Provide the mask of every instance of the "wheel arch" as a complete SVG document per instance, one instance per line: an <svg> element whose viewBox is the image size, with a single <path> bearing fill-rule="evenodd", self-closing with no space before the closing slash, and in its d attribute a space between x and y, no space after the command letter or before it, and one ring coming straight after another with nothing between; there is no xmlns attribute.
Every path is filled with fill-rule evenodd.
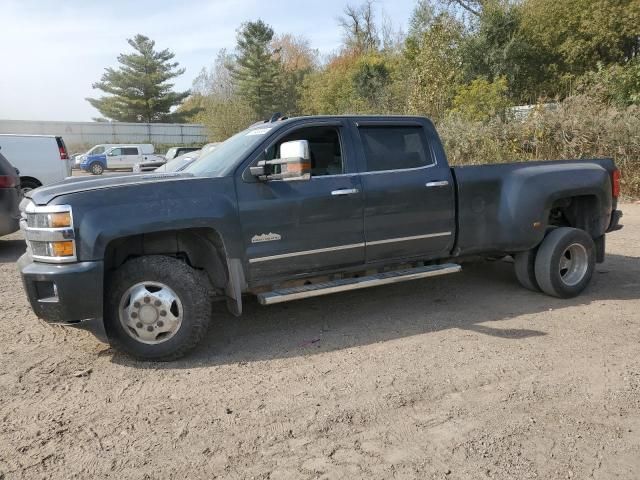
<svg viewBox="0 0 640 480"><path fill-rule="evenodd" d="M105 277L131 258L149 255L163 255L181 258L194 268L205 271L213 287L218 291L226 290L229 280L229 273L227 252L222 237L218 231L212 228L191 228L142 233L112 239L106 246L104 257L105 271Z"/></svg>
<svg viewBox="0 0 640 480"><path fill-rule="evenodd" d="M34 177L28 176L20 176L20 180L21 184L27 182L38 184L38 186L42 186L43 185L41 181Z"/></svg>

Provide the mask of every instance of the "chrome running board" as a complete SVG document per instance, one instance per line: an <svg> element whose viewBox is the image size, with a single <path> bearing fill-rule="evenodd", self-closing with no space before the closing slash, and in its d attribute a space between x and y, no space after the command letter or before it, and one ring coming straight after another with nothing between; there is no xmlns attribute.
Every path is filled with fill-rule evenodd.
<svg viewBox="0 0 640 480"><path fill-rule="evenodd" d="M263 293L257 295L259 303L263 305L270 305L294 300L371 287L402 282L458 272L462 269L460 265L449 263L450 264L435 265L382 273L363 277L343 279L298 287L286 288Z"/></svg>

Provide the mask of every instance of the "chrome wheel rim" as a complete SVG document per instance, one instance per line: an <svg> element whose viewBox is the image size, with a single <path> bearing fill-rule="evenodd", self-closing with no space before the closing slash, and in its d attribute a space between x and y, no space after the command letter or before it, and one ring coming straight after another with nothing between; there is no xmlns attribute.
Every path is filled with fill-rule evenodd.
<svg viewBox="0 0 640 480"><path fill-rule="evenodd" d="M574 286L582 281L588 269L589 263L589 258L587 250L582 244L575 243L568 246L560 257L559 270L561 281L568 286Z"/></svg>
<svg viewBox="0 0 640 480"><path fill-rule="evenodd" d="M170 287L159 282L149 282L138 283L129 288L121 298L119 306L119 318L124 331L135 340L145 344L156 345L170 340L180 329L183 317L183 307L179 297Z"/></svg>

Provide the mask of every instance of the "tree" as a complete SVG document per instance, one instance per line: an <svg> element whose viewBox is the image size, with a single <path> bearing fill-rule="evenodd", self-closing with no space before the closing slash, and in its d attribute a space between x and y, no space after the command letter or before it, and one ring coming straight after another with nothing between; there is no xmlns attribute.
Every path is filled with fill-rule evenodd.
<svg viewBox="0 0 640 480"><path fill-rule="evenodd" d="M357 7L349 5L345 8L343 16L338 18L339 26L343 29L344 43L347 50L358 53L362 53L377 50L380 43L377 27L375 21L375 15L373 7L373 0L367 0L361 5Z"/></svg>
<svg viewBox="0 0 640 480"><path fill-rule="evenodd" d="M359 96L375 111L379 109L384 98L385 91L391 80L390 75L390 71L383 58L379 55L370 55L362 58L358 61L357 67L352 80L355 92Z"/></svg>
<svg viewBox="0 0 640 480"><path fill-rule="evenodd" d="M450 106L460 80L462 60L460 54L460 46L463 36L462 25L448 14L440 14L418 42L409 42L405 54L409 69L410 85L408 91L408 103L411 113L426 115L436 119L442 118Z"/></svg>
<svg viewBox="0 0 640 480"><path fill-rule="evenodd" d="M474 32L466 36L462 44L462 52L465 83L477 78L485 78L492 81L500 77L506 78L509 86L509 93L514 102L534 103L540 96L552 96L556 94L560 86L554 75L557 57L553 52L541 45L534 45L522 29L522 12L519 5L503 2L485 3Z"/></svg>
<svg viewBox="0 0 640 480"><path fill-rule="evenodd" d="M233 63L230 67L231 76L237 89L237 94L242 97L254 112L256 119L267 118L277 109L279 68L271 44L274 37L274 30L262 21L244 23L238 31L237 40L237 52Z"/></svg>
<svg viewBox="0 0 640 480"><path fill-rule="evenodd" d="M523 30L535 45L554 51L560 56L559 69L573 76L578 76L588 71L595 69L598 62L605 64L617 63L621 64L640 54L640 2L636 0L528 0L522 5L523 15Z"/></svg>
<svg viewBox="0 0 640 480"><path fill-rule="evenodd" d="M508 89L507 80L503 77L499 77L493 83L481 78L474 80L469 84L461 86L453 100L453 112L470 121L485 121L495 117L504 113L509 104L506 94Z"/></svg>
<svg viewBox="0 0 640 480"><path fill-rule="evenodd" d="M192 84L192 91L198 94L205 96L213 95L222 99L229 99L235 95L235 85L231 73L231 69L234 62L234 56L227 53L227 49L221 49L218 53L214 62L210 69L203 68L194 80Z"/></svg>
<svg viewBox="0 0 640 480"><path fill-rule="evenodd" d="M167 49L156 51L154 41L145 36L139 34L126 42L134 49L134 53L120 54L117 61L121 64L117 69L107 67L100 81L91 86L108 94L97 99L87 98L90 104L94 107L106 118L117 121L140 122L160 122L178 119L171 112L172 108L178 105L189 96L190 92L174 92L170 80L183 74L185 70L178 68L179 63L172 61L175 55Z"/></svg>
<svg viewBox="0 0 640 480"><path fill-rule="evenodd" d="M318 63L318 51L311 48L309 40L303 37L298 37L288 34L275 36L271 43L271 47L274 54L274 58L278 65L278 69L277 110L290 116L303 112L300 103L301 90L305 79L308 75L317 69Z"/></svg>

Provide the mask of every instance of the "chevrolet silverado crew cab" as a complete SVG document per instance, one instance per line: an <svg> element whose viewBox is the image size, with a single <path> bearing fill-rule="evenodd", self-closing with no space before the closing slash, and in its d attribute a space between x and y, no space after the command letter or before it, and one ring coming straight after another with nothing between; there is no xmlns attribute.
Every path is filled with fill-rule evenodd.
<svg viewBox="0 0 640 480"><path fill-rule="evenodd" d="M37 316L49 322L104 330L112 345L136 357L151 360L172 360L192 350L206 333L215 299L225 300L232 314L241 315L244 295L255 295L262 305L458 272L465 258L513 256L517 280L528 289L563 298L576 296L589 284L596 262L604 262L606 233L619 229L619 173L611 159L596 159L450 167L433 123L422 117L311 117L280 119L275 118L238 133L180 173L109 177L95 180L69 179L57 185L31 191L22 204L22 226L28 247L19 264L26 292Z"/></svg>

